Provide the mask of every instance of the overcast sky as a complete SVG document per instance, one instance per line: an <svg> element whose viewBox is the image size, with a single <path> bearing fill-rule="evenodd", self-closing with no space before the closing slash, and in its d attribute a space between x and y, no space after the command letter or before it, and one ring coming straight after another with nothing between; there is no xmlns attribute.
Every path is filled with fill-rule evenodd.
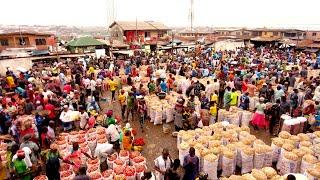
<svg viewBox="0 0 320 180"><path fill-rule="evenodd" d="M320 27L320 0L194 0L194 10L195 14L194 21L195 26L215 26L268 27ZM0 24L54 25L98 26L106 26L112 18L111 12L112 8L111 0L1 0ZM138 21L147 20L160 21L169 26L191 26L188 15L190 7L190 0L115 0L115 14L116 20L133 20L138 19Z"/></svg>

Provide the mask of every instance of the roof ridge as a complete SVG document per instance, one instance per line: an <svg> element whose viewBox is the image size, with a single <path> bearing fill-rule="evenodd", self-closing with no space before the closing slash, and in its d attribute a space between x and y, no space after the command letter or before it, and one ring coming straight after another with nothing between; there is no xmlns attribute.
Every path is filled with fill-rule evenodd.
<svg viewBox="0 0 320 180"><path fill-rule="evenodd" d="M153 27L157 30L160 30L155 26L150 22L155 22L153 21L144 21Z"/></svg>

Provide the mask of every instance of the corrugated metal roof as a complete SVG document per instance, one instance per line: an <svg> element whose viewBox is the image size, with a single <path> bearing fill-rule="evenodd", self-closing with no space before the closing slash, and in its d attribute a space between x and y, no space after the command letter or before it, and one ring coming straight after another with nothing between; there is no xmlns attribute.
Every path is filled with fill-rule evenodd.
<svg viewBox="0 0 320 180"><path fill-rule="evenodd" d="M71 41L68 44L67 42L67 46L78 47L96 46L102 45L106 45L106 43L99 41L91 37L80 37L82 38L75 39Z"/></svg>
<svg viewBox="0 0 320 180"><path fill-rule="evenodd" d="M117 24L118 25L124 30L159 30L168 30L171 28L169 28L162 23L158 22L150 21L137 21L139 22L131 21L116 21L109 26L110 28Z"/></svg>
<svg viewBox="0 0 320 180"><path fill-rule="evenodd" d="M42 36L48 36L48 37L53 35L54 34L45 33L33 32L29 32L23 31L21 32L13 32L1 33L0 36L16 35L23 35L21 36L26 35Z"/></svg>

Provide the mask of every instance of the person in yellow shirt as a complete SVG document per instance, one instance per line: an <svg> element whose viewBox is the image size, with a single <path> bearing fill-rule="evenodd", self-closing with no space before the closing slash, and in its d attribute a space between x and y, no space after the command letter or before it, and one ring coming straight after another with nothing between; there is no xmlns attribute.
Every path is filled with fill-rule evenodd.
<svg viewBox="0 0 320 180"><path fill-rule="evenodd" d="M233 87L231 94L231 99L230 106L237 106L238 102L238 97L239 95Z"/></svg>
<svg viewBox="0 0 320 180"><path fill-rule="evenodd" d="M127 102L126 104L126 95L124 90L121 90L121 91L118 97L119 102L121 107L121 112L122 118L123 120L125 116L126 106Z"/></svg>
<svg viewBox="0 0 320 180"><path fill-rule="evenodd" d="M215 93L211 94L210 102L211 101L212 102L216 102L218 105L218 92L216 91L213 92Z"/></svg>
<svg viewBox="0 0 320 180"><path fill-rule="evenodd" d="M109 88L112 94L112 99L110 100L115 101L115 92L117 88L117 84L112 77L111 79L110 77L110 80L108 84L109 86Z"/></svg>
<svg viewBox="0 0 320 180"><path fill-rule="evenodd" d="M217 105L216 101L212 101L211 103L210 101L210 123L208 124L212 124L216 122L217 114Z"/></svg>
<svg viewBox="0 0 320 180"><path fill-rule="evenodd" d="M15 84L14 79L12 75L9 75L6 77L8 85L10 89L15 87Z"/></svg>

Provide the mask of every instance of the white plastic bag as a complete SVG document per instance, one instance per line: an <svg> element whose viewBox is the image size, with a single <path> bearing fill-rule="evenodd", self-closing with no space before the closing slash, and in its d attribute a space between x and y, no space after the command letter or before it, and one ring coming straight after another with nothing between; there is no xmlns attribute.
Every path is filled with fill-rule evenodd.
<svg viewBox="0 0 320 180"><path fill-rule="evenodd" d="M167 108L166 111L166 123L169 123L173 121L173 117L174 111L172 108Z"/></svg>
<svg viewBox="0 0 320 180"><path fill-rule="evenodd" d="M198 125L197 123L197 127L202 128L203 127L203 123L202 120L199 120Z"/></svg>
<svg viewBox="0 0 320 180"><path fill-rule="evenodd" d="M162 110L156 110L155 115L154 121L154 125L157 125L162 124Z"/></svg>

